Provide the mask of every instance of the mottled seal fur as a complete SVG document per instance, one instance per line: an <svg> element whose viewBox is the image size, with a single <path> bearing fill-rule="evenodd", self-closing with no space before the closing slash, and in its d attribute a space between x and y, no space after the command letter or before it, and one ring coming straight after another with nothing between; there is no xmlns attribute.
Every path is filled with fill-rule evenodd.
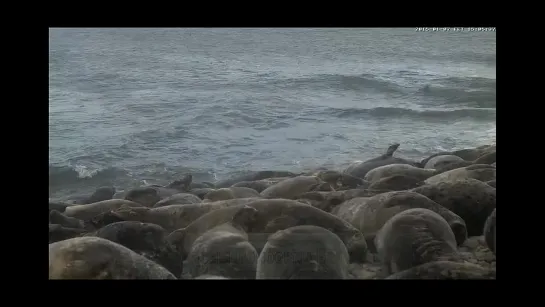
<svg viewBox="0 0 545 307"><path fill-rule="evenodd" d="M49 214L49 223L54 224L58 224L64 227L73 228L84 228L84 222L81 220L74 218L69 217L56 210L52 210Z"/></svg>
<svg viewBox="0 0 545 307"><path fill-rule="evenodd" d="M49 224L49 243L52 243L72 238L77 237L86 232L87 231L81 228L73 228L67 227L57 224Z"/></svg>
<svg viewBox="0 0 545 307"><path fill-rule="evenodd" d="M211 191L205 195L204 200L211 201L219 201L240 198L259 198L262 196L258 192L250 188L244 187L231 187L227 188L222 188L215 190Z"/></svg>
<svg viewBox="0 0 545 307"><path fill-rule="evenodd" d="M407 164L390 164L388 165L380 166L369 171L364 178L365 181L372 183L379 181L379 180L390 176L399 175L403 175L413 177L423 181L432 176L436 174L436 169L425 169L417 167Z"/></svg>
<svg viewBox="0 0 545 307"><path fill-rule="evenodd" d="M147 223L151 223L159 225L168 231L172 231L186 227L199 218L211 211L227 207L241 205L255 201L257 199L251 198L247 199L236 199L224 201L204 203L180 205L172 205L155 208L147 208L143 207L137 208L122 208L109 213L119 219L126 220L138 221Z"/></svg>
<svg viewBox="0 0 545 307"><path fill-rule="evenodd" d="M270 236L258 259L256 279L348 279L348 274L349 254L343 241L336 235L330 231L321 227L309 225L291 227L277 232Z"/></svg>
<svg viewBox="0 0 545 307"><path fill-rule="evenodd" d="M347 221L362 232L367 239L367 243L371 247L373 241L376 234L388 220L398 213L407 210L415 208L422 208L430 210L438 214L446 220L455 235L457 244L462 244L467 238L467 232L464 220L459 216L428 198L416 192L404 191L394 191L380 194L369 198L354 198L340 205L331 212L341 218Z"/></svg>
<svg viewBox="0 0 545 307"><path fill-rule="evenodd" d="M191 204L200 203L201 199L197 196L192 194L186 193L177 193L154 204L153 206L154 208L166 206L176 204L180 205L183 204Z"/></svg>
<svg viewBox="0 0 545 307"><path fill-rule="evenodd" d="M95 191L89 198L84 201L84 204L88 204L106 200L108 200L112 199L112 198L116 192L116 191L115 187L111 187L105 186L107 187L100 187L97 189Z"/></svg>
<svg viewBox="0 0 545 307"><path fill-rule="evenodd" d="M380 156L366 161L353 164L347 168L344 172L345 173L358 178L364 178L369 171L375 168L386 165L393 164L406 164L415 165L415 162L409 161L401 158L393 157L393 153L397 150L400 144L393 144L387 149L386 153Z"/></svg>
<svg viewBox="0 0 545 307"><path fill-rule="evenodd" d="M450 261L436 261L427 263L393 274L385 279L442 279L447 280L470 279L496 279L496 274L495 270L487 269L475 264L454 262Z"/></svg>
<svg viewBox="0 0 545 307"><path fill-rule="evenodd" d="M456 240L454 234L446 221L438 214L430 210L422 208L416 208L403 211L395 215L387 221L377 234L375 238L375 245L384 268L384 272L388 274L392 274L412 268L422 264L445 259L441 258L447 255L457 253Z"/></svg>
<svg viewBox="0 0 545 307"><path fill-rule="evenodd" d="M255 181L269 178L280 177L294 177L295 175L294 173L285 171L259 171L257 172L253 172L242 175L232 178L225 180L220 181L215 184L216 188L224 188L229 187L239 182L246 181Z"/></svg>
<svg viewBox="0 0 545 307"><path fill-rule="evenodd" d="M247 225L252 223L257 212L256 208L248 207L242 207L233 217L231 221L215 227L209 230L196 239L192 246L187 259L188 272L193 277L200 276L205 274L222 276L234 279L255 279L258 254L254 247L248 242Z"/></svg>
<svg viewBox="0 0 545 307"><path fill-rule="evenodd" d="M108 200L90 204L78 205L71 206L66 208L64 212L64 215L71 217L77 218L81 220L87 220L92 218L102 213L103 213L120 208L121 206L136 207L140 207L143 205L128 200L112 199L113 200Z"/></svg>
<svg viewBox="0 0 545 307"><path fill-rule="evenodd" d="M496 168L490 165L484 164L477 164L469 166L455 169L445 172L441 173L429 178L424 181L427 184L431 184L440 182L461 180L470 178L475 179L482 181L488 181L496 179Z"/></svg>
<svg viewBox="0 0 545 307"><path fill-rule="evenodd" d="M182 257L172 245L165 239L168 233L165 229L155 224L147 223L143 223L135 221L124 221L107 225L91 235L98 237L120 244L145 257L161 265L177 277L181 276L183 269L183 264Z"/></svg>
<svg viewBox="0 0 545 307"><path fill-rule="evenodd" d="M494 209L490 215L486 220L483 232L486 244L491 251L495 254L496 254L496 208L494 208Z"/></svg>
<svg viewBox="0 0 545 307"><path fill-rule="evenodd" d="M121 245L108 240L96 237L80 237L49 244L49 279L176 279L174 275L165 268L125 247Z"/></svg>
<svg viewBox="0 0 545 307"><path fill-rule="evenodd" d="M491 181L486 181L486 183L492 187L496 188L496 180L489 180Z"/></svg>
<svg viewBox="0 0 545 307"><path fill-rule="evenodd" d="M314 225L328 229L340 237L347 247L352 262L361 262L365 260L367 252L367 245L361 232L342 219L306 204L291 200L281 199L263 199L242 205L214 210L202 216L185 228L174 231L169 235L169 239L187 253L196 239L203 233L216 226L227 222L244 206L249 206L258 210L254 224L249 225L249 239L259 253L266 242L267 236L277 231L296 226L305 225Z"/></svg>
<svg viewBox="0 0 545 307"><path fill-rule="evenodd" d="M440 167L443 167L450 164L464 161L463 159L458 156L452 155L439 155L429 159L424 166L425 169L436 169Z"/></svg>
<svg viewBox="0 0 545 307"><path fill-rule="evenodd" d="M399 191L411 189L419 186L423 185L423 181L418 178L413 177L405 175L394 175L387 177L379 179L381 180L376 181L369 185L368 189L371 190Z"/></svg>
<svg viewBox="0 0 545 307"><path fill-rule="evenodd" d="M450 182L441 182L434 184L427 184L411 190L411 191L419 193L427 197L460 216L466 223L468 236L478 236L482 234L483 229L485 222L488 217L496 207L496 189L481 181L474 179L467 179Z"/></svg>
<svg viewBox="0 0 545 307"><path fill-rule="evenodd" d="M326 189L322 189L324 183L328 186L330 185L324 182L316 176L296 176L298 177L289 178L278 183L266 189L260 193L262 197L267 198L275 198L294 199L303 194L310 191L315 190L328 190Z"/></svg>

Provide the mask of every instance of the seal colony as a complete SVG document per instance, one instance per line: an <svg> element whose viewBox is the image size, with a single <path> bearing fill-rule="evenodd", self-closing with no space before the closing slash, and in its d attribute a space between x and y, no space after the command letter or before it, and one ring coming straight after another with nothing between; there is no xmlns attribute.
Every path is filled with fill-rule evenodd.
<svg viewBox="0 0 545 307"><path fill-rule="evenodd" d="M496 279L496 145L487 145L450 152L436 153L418 162L399 157L395 153L401 144L388 145L384 155L350 165L345 170L319 169L299 174L286 171L259 171L214 183L193 181L191 174L183 174L179 179L165 186L155 185L142 186L125 191L115 187L98 187L92 195L75 195L68 201L49 200L49 279Z"/></svg>

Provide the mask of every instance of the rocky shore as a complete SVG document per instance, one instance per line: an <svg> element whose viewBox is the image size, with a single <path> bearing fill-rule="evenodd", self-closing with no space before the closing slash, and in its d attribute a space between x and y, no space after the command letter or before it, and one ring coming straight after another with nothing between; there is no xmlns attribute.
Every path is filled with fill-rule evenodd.
<svg viewBox="0 0 545 307"><path fill-rule="evenodd" d="M77 201L49 201L49 279L496 279L496 144L448 152L439 152L420 161L412 161L396 155L399 144L392 144L382 155L366 161L355 163L343 170L318 169L303 173L284 171L260 171L213 183L193 181L191 174L184 174L166 186L152 185L116 192L116 187L101 187L85 198L74 197Z"/></svg>

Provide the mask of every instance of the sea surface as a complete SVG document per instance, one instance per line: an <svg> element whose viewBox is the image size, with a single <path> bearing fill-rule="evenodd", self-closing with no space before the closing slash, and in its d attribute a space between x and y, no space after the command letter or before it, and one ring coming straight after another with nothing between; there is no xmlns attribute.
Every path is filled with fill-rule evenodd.
<svg viewBox="0 0 545 307"><path fill-rule="evenodd" d="M144 184L165 184L190 172L196 181L216 181L240 172L255 170L288 170L296 172L323 166L339 170L354 161L372 158L383 153L390 143L401 143L396 155L419 160L434 152L473 147L496 141L496 32L416 32L414 28L401 29L271 28L264 29L202 28L160 28L50 29L49 40L49 181L50 197L56 198L89 193L99 186L114 185L119 191Z"/></svg>

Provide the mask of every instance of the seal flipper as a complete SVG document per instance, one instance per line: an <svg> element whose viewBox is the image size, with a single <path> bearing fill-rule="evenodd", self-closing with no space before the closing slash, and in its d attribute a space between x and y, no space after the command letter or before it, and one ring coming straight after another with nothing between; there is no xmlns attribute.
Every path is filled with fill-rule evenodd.
<svg viewBox="0 0 545 307"><path fill-rule="evenodd" d="M392 157L395 151L399 148L400 144L399 143L395 143L390 146L389 147L386 152L382 157L385 158Z"/></svg>

